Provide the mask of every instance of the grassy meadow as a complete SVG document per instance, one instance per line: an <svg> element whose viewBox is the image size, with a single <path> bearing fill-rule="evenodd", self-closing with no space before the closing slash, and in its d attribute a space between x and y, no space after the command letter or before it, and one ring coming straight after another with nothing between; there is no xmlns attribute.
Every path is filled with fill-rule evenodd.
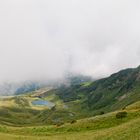
<svg viewBox="0 0 140 140"><path fill-rule="evenodd" d="M92 140L127 140L125 139L132 140L139 140L140 134L140 102L137 102L125 108L127 109L123 110L120 110L127 112L127 116L123 118L116 118L116 116L117 112L121 112L119 111L113 112L89 118L78 120L72 123L73 122L67 122L59 126L57 125L43 125L45 126L40 125L36 126L37 125L31 126L26 126L22 125L22 127L14 126L1 125L0 128L0 139L9 140L79 140L83 139Z"/></svg>

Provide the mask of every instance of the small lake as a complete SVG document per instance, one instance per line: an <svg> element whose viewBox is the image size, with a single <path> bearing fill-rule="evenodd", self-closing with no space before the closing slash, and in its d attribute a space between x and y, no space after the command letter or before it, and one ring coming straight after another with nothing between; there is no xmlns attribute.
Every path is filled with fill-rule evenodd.
<svg viewBox="0 0 140 140"><path fill-rule="evenodd" d="M33 105L46 106L49 108L53 108L51 107L55 106L55 104L49 101L45 100L36 100L32 101L32 103Z"/></svg>

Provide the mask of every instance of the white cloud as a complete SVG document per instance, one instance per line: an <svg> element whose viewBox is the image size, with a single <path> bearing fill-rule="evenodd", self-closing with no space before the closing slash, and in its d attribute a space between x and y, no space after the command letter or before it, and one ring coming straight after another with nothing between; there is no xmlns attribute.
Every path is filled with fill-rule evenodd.
<svg viewBox="0 0 140 140"><path fill-rule="evenodd" d="M117 70L128 67L134 67L140 64L140 42L139 38L140 32L140 19L139 15L140 11L139 7L140 3L138 0L119 0L115 1L109 0L104 1L104 0L51 0L5 0L0 2L0 81L9 80L13 80L44 79L60 78L67 72L75 72L93 76L94 77L101 77L117 71Z"/></svg>

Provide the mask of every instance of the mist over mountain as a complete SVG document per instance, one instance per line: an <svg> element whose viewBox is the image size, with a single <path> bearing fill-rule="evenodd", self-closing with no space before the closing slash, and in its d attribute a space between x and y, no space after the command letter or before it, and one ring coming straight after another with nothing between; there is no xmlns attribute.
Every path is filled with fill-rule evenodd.
<svg viewBox="0 0 140 140"><path fill-rule="evenodd" d="M18 95L30 92L32 92L41 88L47 88L45 87L51 88L49 87L53 88L57 88L63 85L67 86L78 85L85 82L90 82L94 80L91 77L80 75L67 74L65 77L65 78L57 80L47 81L31 81L15 82L5 82L1 84L0 85L0 96L5 96Z"/></svg>
<svg viewBox="0 0 140 140"><path fill-rule="evenodd" d="M39 0L5 0L0 2L0 75L0 83L10 81L10 82L50 80L58 80L64 78L66 73L75 73L83 75L91 76L94 78L99 78L107 76L123 68L139 66L140 54L140 42L139 38L140 30L140 22L139 17L140 9L138 0L130 1L132 0L119 0L115 1L109 0L104 1L90 0L87 1L83 0L58 0L60 1L54 0L49 1L43 0L39 1Z"/></svg>
<svg viewBox="0 0 140 140"><path fill-rule="evenodd" d="M0 85L0 96L10 96L12 95L25 93L36 90L44 86L42 85L44 84L42 84L38 82L29 81L25 81L25 82L16 83L14 82L10 82L4 83Z"/></svg>
<svg viewBox="0 0 140 140"><path fill-rule="evenodd" d="M28 140L67 140L136 140L140 139L140 65L140 36L140 0L0 0L0 140Z"/></svg>

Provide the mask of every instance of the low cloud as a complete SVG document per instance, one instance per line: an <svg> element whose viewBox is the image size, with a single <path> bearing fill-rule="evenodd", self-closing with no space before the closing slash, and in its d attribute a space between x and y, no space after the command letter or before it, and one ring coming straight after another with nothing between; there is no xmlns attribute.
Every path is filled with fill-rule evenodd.
<svg viewBox="0 0 140 140"><path fill-rule="evenodd" d="M89 75L95 78L106 76L123 68L134 67L140 64L140 41L139 37L140 33L140 20L139 16L140 10L139 8L140 4L139 0L119 0L115 1L109 0L104 1L104 0L51 0L5 0L0 2L0 81L13 81L36 80L50 80L63 78L66 73L75 73Z"/></svg>

